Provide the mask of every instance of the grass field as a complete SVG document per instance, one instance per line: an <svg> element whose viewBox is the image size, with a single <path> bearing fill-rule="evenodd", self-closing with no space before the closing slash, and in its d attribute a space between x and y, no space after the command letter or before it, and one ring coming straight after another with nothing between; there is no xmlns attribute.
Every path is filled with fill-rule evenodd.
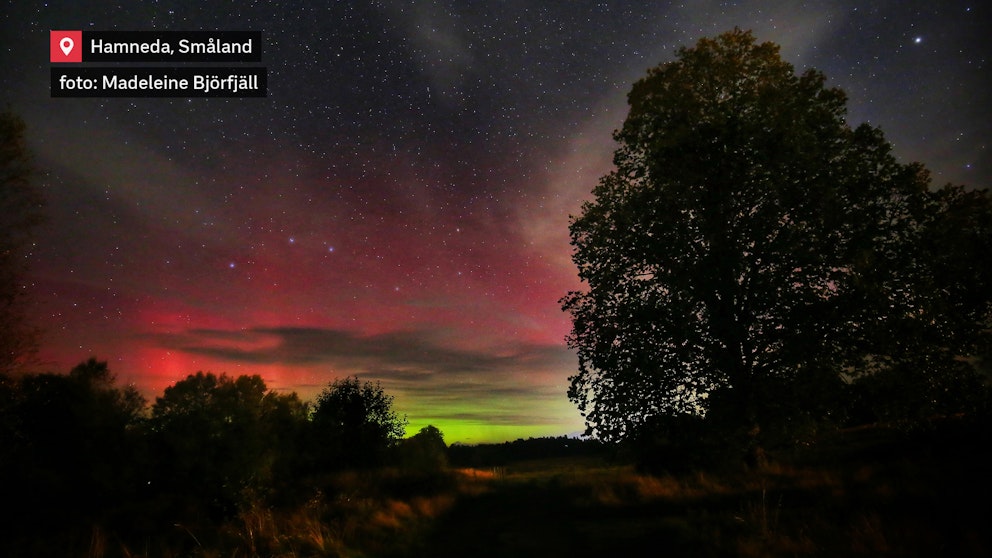
<svg viewBox="0 0 992 558"><path fill-rule="evenodd" d="M928 433L922 439L888 431L867 430L851 433L817 448L778 458L761 470L716 473L696 472L678 476L640 474L633 467L591 457L523 461L492 468L453 469L441 474L415 477L393 471L336 478L338 496L311 516L283 518L286 534L269 536L270 546L248 548L245 525L241 530L241 551L216 555L441 557L638 556L651 548L656 555L704 557L731 556L989 556L992 546L986 516L974 512L984 508L992 495L977 441L969 434ZM285 544L295 536L299 544Z"/></svg>
<svg viewBox="0 0 992 558"><path fill-rule="evenodd" d="M497 467L460 468L418 473L393 469L330 475L320 480L306 504L280 507L250 506L228 521L181 524L165 522L142 531L83 525L73 535L16 547L32 555L156 557L307 557L312 556L395 557L569 557L657 555L702 557L851 556L992 556L992 537L984 510L992 497L983 448L988 440L973 430L943 429L909 435L892 430L862 429L827 439L815 447L776 456L761 470L648 475L601 457L590 456L516 461Z"/></svg>
<svg viewBox="0 0 992 558"><path fill-rule="evenodd" d="M420 547L400 556L635 556L650 548L665 556L987 556L992 548L984 519L973 514L988 500L988 484L975 486L960 476L941 476L939 471L921 469L918 462L897 461L846 468L773 464L763 471L721 475L698 473L676 477L641 475L627 467L565 461L529 463L509 467L480 494L459 498L448 513L438 518Z"/></svg>

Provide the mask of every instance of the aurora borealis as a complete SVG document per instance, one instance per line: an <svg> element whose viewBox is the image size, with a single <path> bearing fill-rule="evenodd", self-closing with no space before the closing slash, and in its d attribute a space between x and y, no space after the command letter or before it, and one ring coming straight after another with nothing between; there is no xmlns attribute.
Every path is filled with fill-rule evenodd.
<svg viewBox="0 0 992 558"><path fill-rule="evenodd" d="M121 382L132 382L150 397L196 370L262 375L270 387L311 397L333 379L351 375L380 382L410 421L409 432L434 423L450 441L477 442L580 432L583 422L565 392L577 362L563 341L571 326L557 299L580 286L570 259L567 222L611 164L613 130L624 121L626 92L647 68L672 59L676 48L739 26L782 46L782 55L799 69L815 66L849 94L849 122L870 122L885 131L902 161L919 160L932 170L935 182L989 186L992 90L988 87L990 7L977 2L562 2L293 2L228 4L161 2L122 7L102 2L7 2L0 34L3 102L26 121L49 216L31 260L36 320L45 331L40 354L45 370L65 371L90 356L106 359ZM48 96L48 30L257 30L263 33L262 65L268 68L268 97L260 99L53 99Z"/></svg>

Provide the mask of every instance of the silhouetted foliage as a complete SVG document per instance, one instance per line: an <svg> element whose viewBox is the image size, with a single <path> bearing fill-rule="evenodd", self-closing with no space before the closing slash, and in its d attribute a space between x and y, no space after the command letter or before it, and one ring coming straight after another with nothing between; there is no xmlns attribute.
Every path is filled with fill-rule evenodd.
<svg viewBox="0 0 992 558"><path fill-rule="evenodd" d="M448 448L449 461L454 465L461 467L483 467L502 466L513 462L552 459L591 457L604 457L610 453L600 440L592 439L582 439L560 436L522 439L498 444L486 444L468 445L456 443Z"/></svg>
<svg viewBox="0 0 992 558"><path fill-rule="evenodd" d="M106 363L91 359L73 368L68 375L45 374L29 375L3 384L3 444L2 477L7 480L0 489L7 510L17 510L14 521L29 529L38 521L59 525L64 523L105 519L111 511L134 496L138 472L135 468L134 428L140 421L146 402L133 387L118 388Z"/></svg>
<svg viewBox="0 0 992 558"><path fill-rule="evenodd" d="M37 347L38 330L30 324L26 314L25 301L28 294L25 283L28 253L33 243L33 233L42 220L43 198L33 183L35 172L24 135L25 127L24 122L8 110L0 112L0 374L8 373L33 355Z"/></svg>
<svg viewBox="0 0 992 558"><path fill-rule="evenodd" d="M443 470L447 465L447 446L444 440L443 433L431 424L423 428L415 435L400 442L399 446L400 464L404 467L411 469L425 471Z"/></svg>
<svg viewBox="0 0 992 558"><path fill-rule="evenodd" d="M90 359L65 374L30 374L16 379L0 373L0 479L0 499L8 513L0 529L0 556L203 556L225 548L224 555L350 555L341 540L382 536L380 521L391 522L411 511L401 501L418 499L417 513L436 514L433 498L443 505L458 483L445 469L445 445L440 430L428 426L398 449L405 422L392 409L392 399L377 385L351 378L332 383L324 390L314 413L295 393L283 394L268 390L261 377L195 373L165 389L150 410L134 387L118 387L105 362ZM334 468L393 465L397 450L407 450L405 468L384 467L379 471L330 471ZM331 443L332 454L320 442Z"/></svg>
<svg viewBox="0 0 992 558"><path fill-rule="evenodd" d="M501 555L555 554L563 548L576 555L633 554L662 535L673 537L675 548L696 555L731 555L746 547L749 555L794 555L800 539L839 556L854 548L847 538L901 540L903 548L950 549L958 555L986 555L981 521L969 510L989 499L981 445L989 431L988 419L955 417L936 422L934 430L909 432L882 426L835 432L796 458L816 464L804 472L785 462L775 471L649 478L603 461L615 447L594 439L538 438L475 446L453 445L446 452L456 466L497 467L489 471L454 471L443 468L444 435L432 425L393 446L402 467L300 475L299 462L315 449L308 409L295 395L271 392L258 376L191 375L166 390L149 418L143 400L132 387L117 387L106 363L90 359L64 375L29 375L16 380L0 375L0 469L0 500L8 513L0 527L0 556L410 556L463 555L478 547L478 540L494 540L491 551ZM733 454L703 416L652 417L635 435L642 438L630 447L646 466L670 472L691 471L709 455ZM376 386L350 379L329 385L323 404L364 398L378 401L396 436L402 432L388 397ZM949 512L936 526L931 516L934 505ZM884 519L860 535L865 517ZM777 537L781 551L769 553L764 543ZM907 542L900 538L923 527L926 534ZM609 528L589 531L590 520Z"/></svg>
<svg viewBox="0 0 992 558"><path fill-rule="evenodd" d="M570 293L561 301L574 320L569 345L578 350L580 371L571 379L569 395L586 418L588 432L610 442L639 437L671 440L675 426L705 415L705 424L753 451L762 440L788 441L825 420L844 421L844 381L884 373L905 377L909 370L933 378L917 394L951 403L933 384L959 383L956 374L966 372L957 359L988 345L990 303L986 263L990 256L988 195L949 187L932 194L927 173L920 164L899 165L880 131L865 124L853 130L844 122L846 97L814 69L797 76L773 43L757 44L750 32L735 30L678 51L676 60L653 69L629 93L630 113L616 134L615 170L603 178L570 226L575 262L588 289Z"/></svg>
<svg viewBox="0 0 992 558"><path fill-rule="evenodd" d="M392 407L393 397L386 394L378 383L362 382L356 377L337 380L328 385L318 397L312 417L313 445L318 469L336 469L346 467L371 467L383 464L389 451L405 433L406 419L399 417Z"/></svg>
<svg viewBox="0 0 992 558"><path fill-rule="evenodd" d="M272 485L275 473L288 474L293 470L292 464L307 411L295 394L283 395L268 391L260 375L234 377L199 372L166 389L153 405L150 426L156 445L161 452L156 481L162 494L177 497L176 505L207 504L215 513L230 513L243 500L261 495Z"/></svg>

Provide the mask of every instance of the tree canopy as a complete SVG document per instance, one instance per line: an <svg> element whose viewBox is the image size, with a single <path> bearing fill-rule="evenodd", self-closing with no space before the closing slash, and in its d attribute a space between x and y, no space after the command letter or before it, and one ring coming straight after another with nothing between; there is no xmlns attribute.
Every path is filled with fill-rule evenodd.
<svg viewBox="0 0 992 558"><path fill-rule="evenodd" d="M445 468L448 462L447 455L447 446L444 440L443 433L436 427L431 424L419 429L418 433L402 441L400 446L399 459L402 466L412 469L427 471L435 471Z"/></svg>
<svg viewBox="0 0 992 558"><path fill-rule="evenodd" d="M150 426L157 446L163 450L157 466L158 482L176 494L193 493L221 509L235 505L243 498L270 487L278 474L291 475L292 465L299 442L301 426L306 419L307 409L295 393L281 394L268 390L263 379L257 375L234 377L197 372L167 388L151 409Z"/></svg>
<svg viewBox="0 0 992 558"><path fill-rule="evenodd" d="M80 522L97 517L108 507L129 497L135 482L133 440L133 430L140 422L146 401L132 386L118 387L106 363L91 359L73 368L69 374L31 374L0 382L0 468L0 476L17 481L5 483L0 496L10 509L18 509L16 522L41 522L58 518Z"/></svg>
<svg viewBox="0 0 992 558"><path fill-rule="evenodd" d="M382 464L388 450L405 435L406 419L399 416L392 407L393 397L386 394L378 383L361 382L356 376L337 380L328 385L317 398L312 418L314 443L323 453L318 459L324 467L365 467Z"/></svg>
<svg viewBox="0 0 992 558"><path fill-rule="evenodd" d="M630 113L615 137L614 171L603 177L570 226L574 260L586 289L569 293L561 302L574 321L569 343L579 355L579 372L571 378L569 395L585 416L589 432L610 441L631 437L643 426L661 417L694 416L721 417L747 432L810 413L830 414L824 398L840 389L842 381L909 364L936 372L960 365L956 357L974 353L987 340L989 313L988 274L969 262L977 256L989 257L987 195L950 187L931 193L929 175L921 164L899 164L881 131L866 124L852 129L846 122L846 96L815 69L798 76L773 43L757 43L751 33L736 29L677 52L676 60L653 69L629 93ZM957 237L968 239L965 252L955 252Z"/></svg>
<svg viewBox="0 0 992 558"><path fill-rule="evenodd" d="M27 293L25 288L26 256L33 239L33 233L42 220L43 198L33 183L35 172L30 152L26 144L24 121L8 110L0 111L0 373L9 372L35 351L38 331L30 325L24 304Z"/></svg>

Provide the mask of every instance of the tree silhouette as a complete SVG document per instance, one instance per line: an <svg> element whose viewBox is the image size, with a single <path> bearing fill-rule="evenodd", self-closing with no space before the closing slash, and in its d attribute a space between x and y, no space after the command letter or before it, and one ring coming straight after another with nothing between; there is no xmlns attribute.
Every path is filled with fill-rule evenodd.
<svg viewBox="0 0 992 558"><path fill-rule="evenodd" d="M448 465L447 446L444 440L443 433L431 424L424 427L416 434L402 441L400 448L401 465L414 470L433 471L444 469Z"/></svg>
<svg viewBox="0 0 992 558"><path fill-rule="evenodd" d="M26 257L33 240L33 232L42 220L43 199L33 184L35 173L24 136L25 122L8 110L0 112L0 374L8 373L33 354L36 348L38 332L29 322L26 315L25 300L27 293L25 286Z"/></svg>
<svg viewBox="0 0 992 558"><path fill-rule="evenodd" d="M735 30L678 51L676 60L653 69L629 93L630 113L616 134L615 170L603 178L570 226L575 262L588 289L569 293L561 302L574 321L569 344L579 352L579 372L571 378L569 395L585 416L589 432L609 441L627 439L669 417L705 415L708 424L722 423L744 436L837 412L843 380L909 365L950 361L976 347L988 321L989 295L969 283L978 272L967 268L964 275L934 274L934 255L956 245L945 207L964 194L949 188L930 194L928 173L919 164L899 165L880 131L864 124L853 130L844 122L846 97L839 89L826 87L824 75L812 69L798 77L773 43L757 44L750 32ZM938 249L928 249L926 238L943 223ZM987 241L970 253L989 255ZM948 255L962 270L966 259Z"/></svg>
<svg viewBox="0 0 992 558"><path fill-rule="evenodd" d="M389 449L404 436L406 419L398 416L392 407L393 397L386 394L378 383L360 382L357 376L334 381L326 387L317 399L312 419L314 449L317 454L318 467L325 468L356 467L369 467L382 464Z"/></svg>
<svg viewBox="0 0 992 558"><path fill-rule="evenodd" d="M206 505L218 512L229 513L244 501L262 494L272 485L275 472L288 472L285 463L293 459L298 435L306 418L306 407L295 394L283 395L268 391L261 376L230 376L199 372L166 389L153 405L150 426L160 452L158 481L162 486L162 491Z"/></svg>
<svg viewBox="0 0 992 558"><path fill-rule="evenodd" d="M69 374L31 374L4 386L5 407L3 453L8 459L0 463L4 479L18 479L5 485L3 499L12 510L18 509L17 520L29 522L44 518L53 522L98 519L109 510L131 497L137 484L135 427L141 422L145 401L133 387L117 387L106 363L91 359L72 369Z"/></svg>

